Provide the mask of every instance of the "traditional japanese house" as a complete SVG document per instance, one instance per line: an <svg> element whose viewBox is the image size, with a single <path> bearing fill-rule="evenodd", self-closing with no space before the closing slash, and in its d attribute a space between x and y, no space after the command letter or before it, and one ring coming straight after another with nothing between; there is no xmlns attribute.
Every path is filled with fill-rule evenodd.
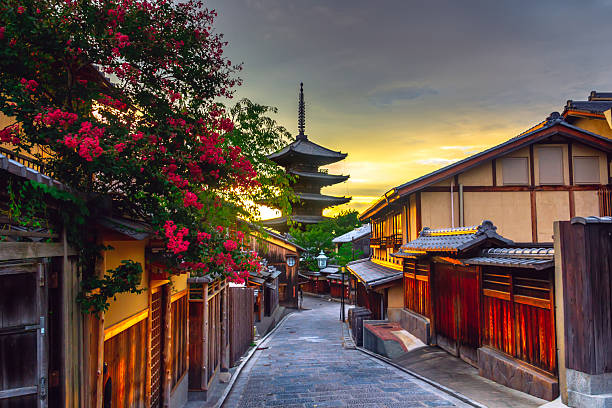
<svg viewBox="0 0 612 408"><path fill-rule="evenodd" d="M332 242L335 246L337 253L341 247L350 244L353 256L353 260L370 256L370 248L371 226L369 223L361 226L347 233L334 238Z"/></svg>
<svg viewBox="0 0 612 408"><path fill-rule="evenodd" d="M269 231L262 233L254 231L248 237L248 243L245 242L249 249L256 251L261 258L264 259L269 267L273 267L274 272L272 280L276 279L278 304L282 306L294 308L298 308L298 274L299 262L301 255L305 250L282 235ZM250 281L254 283L259 279L265 281L264 277L251 276Z"/></svg>
<svg viewBox="0 0 612 408"><path fill-rule="evenodd" d="M442 229L423 228L417 239L403 245L394 256L404 260L404 309L389 310L395 320L427 344L435 344L479 368L480 374L503 384L548 400L554 399L558 394L554 301L554 251L552 247L516 247L514 243L498 235L491 221L484 221L480 226Z"/></svg>
<svg viewBox="0 0 612 408"><path fill-rule="evenodd" d="M299 131L295 141L276 152L268 156L270 160L285 168L287 172L297 178L291 186L300 201L292 206L292 214L284 214L280 217L263 221L264 225L284 233L289 229L287 224L289 220L303 226L319 223L324 219L323 210L328 207L343 204L350 201L351 197L339 197L321 194L321 189L326 186L333 185L347 180L349 176L329 174L325 169L319 167L343 160L348 154L328 149L309 140L305 133L305 110L302 83L300 89L298 116L298 127Z"/></svg>
<svg viewBox="0 0 612 408"><path fill-rule="evenodd" d="M327 279L329 283L329 292L331 297L335 298L339 298L343 297L349 302L351 298L351 275L341 270L341 271L327 275ZM344 294L342 293L344 290Z"/></svg>

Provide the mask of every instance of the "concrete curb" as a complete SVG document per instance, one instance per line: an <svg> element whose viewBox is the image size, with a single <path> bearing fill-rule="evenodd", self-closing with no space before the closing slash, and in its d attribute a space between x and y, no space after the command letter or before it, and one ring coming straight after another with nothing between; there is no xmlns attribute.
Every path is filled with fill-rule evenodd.
<svg viewBox="0 0 612 408"><path fill-rule="evenodd" d="M297 311L294 311L287 314L277 323L273 329L269 331L266 335L259 340L255 346L254 345L247 355L240 364L232 376L227 386L217 402L214 406L214 408L218 408L222 407L225 401L229 395L232 390L235 383L242 371L244 367L250 360L253 356L257 350L259 346L263 345L268 339L271 335L275 333L278 328L282 325L287 318L293 315Z"/></svg>
<svg viewBox="0 0 612 408"><path fill-rule="evenodd" d="M488 408L487 406L464 395L435 381L434 381L415 372L399 365L387 358L378 354L372 352L362 347L354 345L354 348L371 357L381 361L394 367L428 384L465 403L477 408ZM350 327L344 321L343 326L352 340L352 335Z"/></svg>

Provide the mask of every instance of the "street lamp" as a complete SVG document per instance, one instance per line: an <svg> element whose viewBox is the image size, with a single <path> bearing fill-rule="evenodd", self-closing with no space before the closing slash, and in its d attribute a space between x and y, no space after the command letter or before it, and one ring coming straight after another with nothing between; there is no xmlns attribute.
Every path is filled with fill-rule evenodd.
<svg viewBox="0 0 612 408"><path fill-rule="evenodd" d="M316 258L318 263L318 265L319 269L323 269L326 267L328 258L324 253L322 249L320 253Z"/></svg>

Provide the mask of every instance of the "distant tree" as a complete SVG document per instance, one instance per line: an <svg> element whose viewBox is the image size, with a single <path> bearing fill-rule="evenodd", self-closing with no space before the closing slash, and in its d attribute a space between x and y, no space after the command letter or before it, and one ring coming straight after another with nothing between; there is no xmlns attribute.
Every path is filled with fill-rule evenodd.
<svg viewBox="0 0 612 408"><path fill-rule="evenodd" d="M334 254L335 247L332 242L333 238L344 234L362 225L358 218L358 212L355 210L346 210L334 217L317 224L306 226L304 230L294 226L290 230L290 235L294 238L296 243L308 250L304 257L305 264L313 270L317 269L316 257L322 249L330 259Z"/></svg>

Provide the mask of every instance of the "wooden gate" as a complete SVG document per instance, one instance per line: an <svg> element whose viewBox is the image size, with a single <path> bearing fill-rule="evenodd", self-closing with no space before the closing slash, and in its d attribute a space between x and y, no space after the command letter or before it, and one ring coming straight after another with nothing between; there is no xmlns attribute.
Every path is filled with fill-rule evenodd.
<svg viewBox="0 0 612 408"><path fill-rule="evenodd" d="M48 374L47 303L46 264L32 261L12 261L8 263L0 263L0 407L47 407Z"/></svg>
<svg viewBox="0 0 612 408"><path fill-rule="evenodd" d="M151 290L151 379L151 407L156 408L160 407L162 402L161 393L162 389L163 339L163 310L162 306L163 300L163 294L162 287L158 287Z"/></svg>
<svg viewBox="0 0 612 408"><path fill-rule="evenodd" d="M435 331L438 345L442 348L472 364L477 364L477 351L480 339L480 305L479 298L480 273L478 268L465 267L436 263L434 277L434 311Z"/></svg>

